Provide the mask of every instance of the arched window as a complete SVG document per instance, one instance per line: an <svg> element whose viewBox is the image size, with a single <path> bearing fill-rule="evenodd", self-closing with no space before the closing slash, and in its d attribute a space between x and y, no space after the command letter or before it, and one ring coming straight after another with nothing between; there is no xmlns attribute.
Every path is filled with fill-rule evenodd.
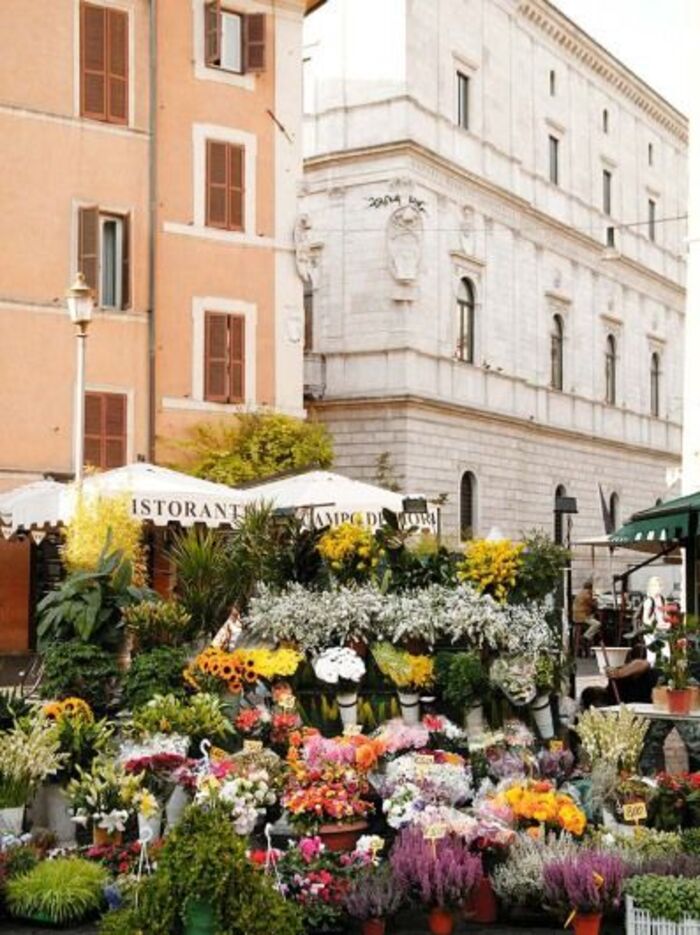
<svg viewBox="0 0 700 935"><path fill-rule="evenodd" d="M609 510L610 520L613 531L617 530L619 525L620 513L620 503L619 496L615 491L610 495L609 506Z"/></svg>
<svg viewBox="0 0 700 935"><path fill-rule="evenodd" d="M614 405L616 402L616 385L617 381L616 376L617 353L616 340L613 335L608 335L606 342L605 361L605 400L607 404Z"/></svg>
<svg viewBox="0 0 700 935"><path fill-rule="evenodd" d="M464 541L472 538L475 532L476 516L476 477L472 472L468 471L462 475L460 486L460 538Z"/></svg>
<svg viewBox="0 0 700 935"><path fill-rule="evenodd" d="M558 499L566 496L566 487L561 484L556 487L555 494L555 502L553 539L555 543L562 546L564 541L563 522L563 514L556 510L557 502Z"/></svg>
<svg viewBox="0 0 700 935"><path fill-rule="evenodd" d="M658 418L660 414L660 358L658 352L653 352L651 356L650 367L650 411L652 416Z"/></svg>
<svg viewBox="0 0 700 935"><path fill-rule="evenodd" d="M458 337L456 357L460 360L470 363L474 363L474 338L475 316L475 290L472 281L464 277L460 282L457 300L458 316Z"/></svg>
<svg viewBox="0 0 700 935"><path fill-rule="evenodd" d="M603 109L602 116L602 128L604 133L607 134L609 131L609 113L607 109Z"/></svg>
<svg viewBox="0 0 700 935"><path fill-rule="evenodd" d="M564 325L562 317L558 314L553 315L551 338L551 387L558 390L563 390L563 360L564 338Z"/></svg>

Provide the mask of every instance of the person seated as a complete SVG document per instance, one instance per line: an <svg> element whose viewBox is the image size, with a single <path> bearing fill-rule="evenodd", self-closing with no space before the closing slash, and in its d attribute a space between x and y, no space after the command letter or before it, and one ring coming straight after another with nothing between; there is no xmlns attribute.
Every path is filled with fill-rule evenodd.
<svg viewBox="0 0 700 935"><path fill-rule="evenodd" d="M586 580L581 589L576 595L573 603L572 614L575 632L575 652L577 656L582 648L585 656L589 654L586 646L582 645L582 639L590 641L600 628L600 624L595 615L597 608L597 602L593 590L592 580Z"/></svg>
<svg viewBox="0 0 700 935"><path fill-rule="evenodd" d="M646 645L642 642L638 642L630 650L622 666L606 668L605 673L609 680L606 687L589 687L581 694L581 707L585 710L591 707L600 707L631 703L652 703L652 689L657 683L660 674L659 670L653 668L647 657ZM613 680L617 687L619 702L613 687Z"/></svg>

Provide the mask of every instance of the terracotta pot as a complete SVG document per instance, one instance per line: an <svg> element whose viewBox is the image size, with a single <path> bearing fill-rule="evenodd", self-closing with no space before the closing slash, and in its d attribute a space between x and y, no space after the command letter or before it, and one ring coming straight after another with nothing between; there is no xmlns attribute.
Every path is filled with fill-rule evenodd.
<svg viewBox="0 0 700 935"><path fill-rule="evenodd" d="M454 916L451 910L435 907L430 910L428 918L429 931L435 935L451 935L454 928Z"/></svg>
<svg viewBox="0 0 700 935"><path fill-rule="evenodd" d="M667 709L667 696L668 690L666 686L659 686L652 689L652 701L655 707Z"/></svg>
<svg viewBox="0 0 700 935"><path fill-rule="evenodd" d="M363 920L362 925L362 935L384 935L386 927L386 921L383 919L376 918L374 919Z"/></svg>
<svg viewBox="0 0 700 935"><path fill-rule="evenodd" d="M485 875L481 879L474 891L469 901L468 907L470 911L470 919L475 922L483 924L490 924L496 922L498 915L498 907L494 891L489 877Z"/></svg>
<svg viewBox="0 0 700 935"><path fill-rule="evenodd" d="M667 693L667 708L670 713L680 715L689 715L691 708L691 696L690 689L669 689Z"/></svg>
<svg viewBox="0 0 700 935"><path fill-rule="evenodd" d="M360 837L366 831L368 824L365 820L352 823L332 823L321 825L318 834L328 850L332 852L352 851Z"/></svg>
<svg viewBox="0 0 700 935"><path fill-rule="evenodd" d="M583 914L577 912L573 920L573 929L574 935L599 935L602 919L602 913Z"/></svg>
<svg viewBox="0 0 700 935"><path fill-rule="evenodd" d="M103 828L97 827L93 827L92 833L93 835L93 845L96 846L121 845L123 840L123 833L119 831L110 832Z"/></svg>

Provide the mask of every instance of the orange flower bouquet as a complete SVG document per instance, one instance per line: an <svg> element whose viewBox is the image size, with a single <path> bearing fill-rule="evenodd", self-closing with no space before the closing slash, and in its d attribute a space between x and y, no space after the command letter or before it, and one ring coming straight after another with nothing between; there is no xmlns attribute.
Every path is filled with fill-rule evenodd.
<svg viewBox="0 0 700 935"><path fill-rule="evenodd" d="M558 791L553 784L545 780L529 780L523 779L510 783L496 792L486 803L486 809L510 820L512 824L536 836L546 829L565 831L575 836L581 836L586 828L586 815L571 796Z"/></svg>

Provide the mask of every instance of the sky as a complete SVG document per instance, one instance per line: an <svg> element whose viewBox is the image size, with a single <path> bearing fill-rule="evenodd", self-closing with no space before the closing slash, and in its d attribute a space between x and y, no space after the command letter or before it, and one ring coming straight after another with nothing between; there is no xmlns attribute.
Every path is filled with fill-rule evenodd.
<svg viewBox="0 0 700 935"><path fill-rule="evenodd" d="M689 109L690 83L688 75L690 56L689 4L700 0L552 0L558 8L677 108L687 114Z"/></svg>

